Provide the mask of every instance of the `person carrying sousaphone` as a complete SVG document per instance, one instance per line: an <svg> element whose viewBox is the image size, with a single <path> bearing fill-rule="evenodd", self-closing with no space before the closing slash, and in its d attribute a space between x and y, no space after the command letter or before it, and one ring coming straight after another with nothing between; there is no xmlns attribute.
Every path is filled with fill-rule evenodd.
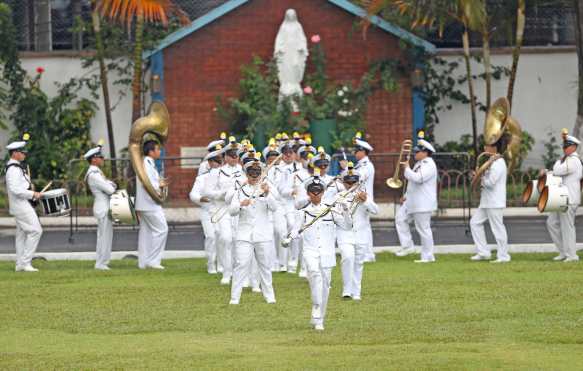
<svg viewBox="0 0 583 371"><path fill-rule="evenodd" d="M554 212L550 213L547 219L547 228L552 239L560 254L554 258L555 261L573 262L580 261L576 251L576 237L575 220L576 212L581 200L581 185L580 181L583 176L583 168L580 157L577 153L577 148L581 143L576 137L569 135L567 130L563 129L562 133L563 141L563 149L564 155L555 162L552 171L553 176L561 177L561 183L568 189L568 209L564 212ZM540 175L544 174L545 170L541 170Z"/></svg>
<svg viewBox="0 0 583 371"><path fill-rule="evenodd" d="M481 176L481 194L479 207L470 220L470 226L472 235L477 251L476 255L470 257L472 261L490 260L492 251L488 248L484 225L488 221L497 244L497 259L492 263L505 263L511 260L508 250L507 232L503 220L503 213L506 206L506 198L507 166L504 157L499 154L505 152L506 140L504 136L492 145L484 145L484 152L490 154L489 166Z"/></svg>
<svg viewBox="0 0 583 371"><path fill-rule="evenodd" d="M110 270L109 265L111 255L113 236L113 226L111 218L109 217L110 201L110 196L117 190L117 185L113 182L107 179L101 169L104 163L104 157L102 153L102 146L100 145L91 149L83 155L90 165L86 174L85 180L94 197L93 214L97 221L96 256L96 260L94 268L97 270Z"/></svg>
<svg viewBox="0 0 583 371"><path fill-rule="evenodd" d="M29 175L25 169L23 162L26 158L27 154L26 145L29 138L28 134L24 134L23 141L16 141L11 143L6 147L9 153L10 159L7 163L5 170L6 176L6 181L10 215L14 216L16 225L15 245L16 255L16 272L35 272L39 270L32 266L32 258L38 246L43 231L36 213L32 204L42 198L43 193L33 191L32 182Z"/></svg>

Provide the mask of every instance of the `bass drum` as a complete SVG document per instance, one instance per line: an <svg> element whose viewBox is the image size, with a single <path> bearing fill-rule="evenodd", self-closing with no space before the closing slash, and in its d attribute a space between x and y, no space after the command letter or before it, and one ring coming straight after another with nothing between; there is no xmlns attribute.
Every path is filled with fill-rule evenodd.
<svg viewBox="0 0 583 371"><path fill-rule="evenodd" d="M565 212L568 207L568 190L566 186L561 184L557 185L552 185L544 187L539 198L537 207L539 212Z"/></svg>
<svg viewBox="0 0 583 371"><path fill-rule="evenodd" d="M563 182L561 177L554 176L551 171L550 171L538 177L537 187L539 195L540 194L542 194L543 188L546 186L555 185L559 185Z"/></svg>
<svg viewBox="0 0 583 371"><path fill-rule="evenodd" d="M134 202L133 198L128 195L127 190L118 190L111 196L110 201L110 216L114 224L138 225L138 220L135 210Z"/></svg>
<svg viewBox="0 0 583 371"><path fill-rule="evenodd" d="M537 202L539 197L539 193L537 185L538 181L537 180L533 180L528 182L522 194L522 203L525 205L535 205Z"/></svg>

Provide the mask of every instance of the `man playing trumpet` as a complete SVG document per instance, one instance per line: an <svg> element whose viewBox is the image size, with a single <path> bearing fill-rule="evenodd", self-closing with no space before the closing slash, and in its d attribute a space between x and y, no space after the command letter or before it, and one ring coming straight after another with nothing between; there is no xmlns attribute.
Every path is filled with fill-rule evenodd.
<svg viewBox="0 0 583 371"><path fill-rule="evenodd" d="M437 167L431 156L435 151L434 147L422 137L424 133L420 132L417 145L414 149L416 163L412 169L407 162L401 164L404 168L404 177L409 183L401 205L395 217L396 228L402 248L395 255L404 256L414 252L414 245L410 230L409 222L413 221L421 239L421 259L414 262L419 263L430 263L435 261L434 252L434 242L430 223L432 214L437 208Z"/></svg>
<svg viewBox="0 0 583 371"><path fill-rule="evenodd" d="M497 259L491 262L498 263L510 262L511 258L508 252L507 232L503 222L503 212L506 205L506 197L507 167L504 158L498 154L504 152L505 140L501 138L496 144L484 146L484 152L491 156L488 162L489 166L481 176L481 195L479 207L470 220L471 233L478 253L470 258L474 261L490 260L491 256L491 252L487 245L484 224L488 221L497 243Z"/></svg>
<svg viewBox="0 0 583 371"><path fill-rule="evenodd" d="M581 197L581 185L580 181L583 176L583 167L580 159L577 153L577 148L580 142L577 138L569 135L567 130L563 128L563 148L564 156L555 162L552 170L553 176L557 176L561 178L561 183L568 188L568 209L564 212L554 212L549 215L547 221L547 228L551 237L560 254L553 259L556 261L575 262L579 260L576 250L576 238L575 219L576 211L580 203ZM542 175L545 170L541 170Z"/></svg>

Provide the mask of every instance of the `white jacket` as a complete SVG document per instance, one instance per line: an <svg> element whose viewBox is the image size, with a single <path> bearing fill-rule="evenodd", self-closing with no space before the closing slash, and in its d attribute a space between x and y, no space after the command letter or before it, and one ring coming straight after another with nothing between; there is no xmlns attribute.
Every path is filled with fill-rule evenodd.
<svg viewBox="0 0 583 371"><path fill-rule="evenodd" d="M6 180L10 215L20 215L30 213L30 212L35 213L34 209L28 201L33 199L34 193L31 189L31 182L24 169L20 167L20 162L12 159L7 162Z"/></svg>
<svg viewBox="0 0 583 371"><path fill-rule="evenodd" d="M98 219L105 217L108 213L110 208L110 196L115 192L117 187L116 184L106 178L101 169L97 166L91 165L88 170L85 179L94 197L93 214Z"/></svg>
<svg viewBox="0 0 583 371"><path fill-rule="evenodd" d="M583 167L580 158L576 152L566 157L564 161L558 160L555 163L553 167L553 175L562 178L562 184L567 187L569 196L568 201L568 205L579 205L581 200L581 190L580 181L583 176Z"/></svg>
<svg viewBox="0 0 583 371"><path fill-rule="evenodd" d="M293 162L289 164L283 164L280 168L282 172L282 175L277 185L278 191L281 197L281 203L285 213L295 212L295 201L296 197L292 195L294 191L300 192L304 182L309 176L306 171L298 162Z"/></svg>
<svg viewBox="0 0 583 371"><path fill-rule="evenodd" d="M355 168L358 172L362 181L366 182L366 192L369 196L374 198L374 184L375 170L374 166L370 160L368 156L364 157L364 158L357 162Z"/></svg>
<svg viewBox="0 0 583 371"><path fill-rule="evenodd" d="M270 191L267 196L263 195L259 185L252 186L246 183L237 191L231 201L229 208L230 215L235 217L238 216L238 224L235 238L237 241L256 242L264 242L273 241L274 235L273 224L270 219L270 212L276 211L278 206L276 200L277 194L274 188L270 186ZM241 207L241 201L254 197L250 206Z"/></svg>
<svg viewBox="0 0 583 371"><path fill-rule="evenodd" d="M406 206L409 213L431 212L437 210L437 168L435 162L430 156L414 164L413 169L406 167L404 175L408 182L405 197L406 199L404 205Z"/></svg>
<svg viewBox="0 0 583 371"><path fill-rule="evenodd" d="M369 195L364 203L360 203L352 215L352 224L351 228L343 228L341 227L337 229L337 238L338 244L366 244L370 241L371 232L370 215L374 215L378 214L378 207L377 205ZM344 201L349 205L352 203L356 196L352 195Z"/></svg>
<svg viewBox="0 0 583 371"><path fill-rule="evenodd" d="M200 206L201 210L209 212L208 211L210 207L210 202L201 202L203 188L205 184L205 180L208 178L209 172L208 172L197 175L194 183L189 195L190 200L194 203Z"/></svg>
<svg viewBox="0 0 583 371"><path fill-rule="evenodd" d="M339 204L333 210L317 221L300 235L303 241L303 256L307 259L319 259L322 267L327 269L336 265L335 249L336 235L336 226L350 230L352 222L348 210L342 210ZM294 228L292 234L295 237L302 226L310 222L328 206L323 203L316 205L309 203L307 206L301 209L301 218L298 218L298 223Z"/></svg>
<svg viewBox="0 0 583 371"><path fill-rule="evenodd" d="M488 170L483 175L481 181L482 190L481 188L480 208L506 208L506 194L507 172L507 167L504 158L499 158L498 160L494 161Z"/></svg>
<svg viewBox="0 0 583 371"><path fill-rule="evenodd" d="M144 187L139 178L136 178L136 196L135 209L138 211L162 211L162 206L153 200ZM156 167L154 159L148 156L144 157L144 167L147 175L154 189L158 192L160 192L160 176Z"/></svg>

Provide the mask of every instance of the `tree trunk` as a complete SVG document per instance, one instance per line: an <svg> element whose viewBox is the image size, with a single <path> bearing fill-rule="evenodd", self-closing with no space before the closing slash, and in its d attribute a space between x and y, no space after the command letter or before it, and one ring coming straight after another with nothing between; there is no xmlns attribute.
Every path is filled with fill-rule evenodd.
<svg viewBox="0 0 583 371"><path fill-rule="evenodd" d="M473 142L474 154L474 163L479 153L478 142L476 111L475 98L472 75L471 70L470 57L470 53L469 36L467 28L465 28L462 38L464 51L464 57L466 66L466 70L469 92L472 126Z"/></svg>
<svg viewBox="0 0 583 371"><path fill-rule="evenodd" d="M102 87L106 120L110 152L110 156L112 159L116 157L116 152L114 138L114 134L111 113L110 97L109 95L107 71L104 59L104 49L101 32L100 31L100 16L96 8L92 13L92 20L96 43L97 55L99 63L100 73L100 78ZM112 178L117 179L117 170L115 162L112 162Z"/></svg>
<svg viewBox="0 0 583 371"><path fill-rule="evenodd" d="M486 21L482 32L483 44L483 60L485 72L486 96L486 115L491 103L491 66L490 47L489 40L488 25Z"/></svg>
<svg viewBox="0 0 583 371"><path fill-rule="evenodd" d="M510 104L510 113L512 109L513 94L515 82L516 80L517 70L520 54L521 47L523 42L523 37L525 26L525 0L518 0L517 16L516 37L516 42L513 53L513 58L507 94L507 98Z"/></svg>
<svg viewBox="0 0 583 371"><path fill-rule="evenodd" d="M573 136L574 136L580 139L583 137L583 17L583 0L573 0L576 18L575 22L576 36L576 46L578 58L578 93L577 112L577 116L573 132Z"/></svg>
<svg viewBox="0 0 583 371"><path fill-rule="evenodd" d="M134 73L132 85L133 104L132 105L132 123L141 117L141 110L142 104L141 100L142 86L142 63L143 41L143 35L144 19L143 12L139 10L136 18L134 53Z"/></svg>

